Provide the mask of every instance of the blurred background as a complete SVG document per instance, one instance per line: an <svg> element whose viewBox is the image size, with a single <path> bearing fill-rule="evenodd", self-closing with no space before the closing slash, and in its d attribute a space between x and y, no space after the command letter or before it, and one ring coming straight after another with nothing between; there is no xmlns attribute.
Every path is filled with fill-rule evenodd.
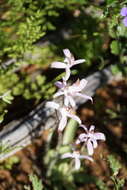
<svg viewBox="0 0 127 190"><path fill-rule="evenodd" d="M106 143L101 144L95 154L95 163L90 165L86 162L79 172L74 172L69 164L69 162L54 160L55 149L50 148L46 153L46 142L48 137L49 131L45 131L43 135L35 140L34 144L1 163L0 168L0 190L16 190L29 189L39 190L43 189L64 190L94 190L98 189L103 190L114 189L118 190L127 188L127 172L126 168L127 154L127 141L126 129L127 121L126 117L127 111L127 52L127 28L123 25L120 13L121 8L126 6L127 0L45 0L1 0L0 3L0 97L0 114L1 130L3 130L4 126L15 119L17 120L25 116L40 103L51 98L56 90L54 83L55 78L62 75L62 71L49 68L52 61L63 61L63 49L68 48L73 54L76 59L84 59L87 61L73 69L72 81L78 76L85 77L110 66L113 74L121 76L121 80L112 82L98 90L94 97L94 104L86 103L79 107L77 112L85 124L90 125L94 123L99 129L106 134L107 139ZM40 178L38 179L34 176L29 177L30 173L34 173ZM34 186L32 181L38 183ZM4 147L1 145L1 153ZM36 186L42 183L41 187Z"/></svg>

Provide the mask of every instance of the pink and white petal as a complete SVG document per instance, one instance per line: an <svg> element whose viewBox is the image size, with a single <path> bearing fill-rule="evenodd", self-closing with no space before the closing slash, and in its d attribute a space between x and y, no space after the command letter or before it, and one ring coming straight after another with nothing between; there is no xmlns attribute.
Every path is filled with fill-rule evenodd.
<svg viewBox="0 0 127 190"><path fill-rule="evenodd" d="M63 76L65 82L66 81L69 79L69 78L71 74L70 68L67 66L65 70L66 72L64 78Z"/></svg>
<svg viewBox="0 0 127 190"><path fill-rule="evenodd" d="M89 132L94 131L95 127L94 125L91 125L89 131Z"/></svg>
<svg viewBox="0 0 127 190"><path fill-rule="evenodd" d="M75 65L82 63L86 61L85 59L79 59L75 61L74 64Z"/></svg>
<svg viewBox="0 0 127 190"><path fill-rule="evenodd" d="M88 140L87 145L87 150L89 155L93 155L94 150L93 152L93 146L90 140Z"/></svg>
<svg viewBox="0 0 127 190"><path fill-rule="evenodd" d="M86 86L88 82L86 79L82 79L79 84L80 91L82 91Z"/></svg>
<svg viewBox="0 0 127 190"><path fill-rule="evenodd" d="M88 135L84 133L83 133L81 134L80 134L78 138L79 138L81 142L86 142L88 138Z"/></svg>
<svg viewBox="0 0 127 190"><path fill-rule="evenodd" d="M76 106L76 104L74 100L71 96L68 96L68 100L69 100L71 106L74 107Z"/></svg>
<svg viewBox="0 0 127 190"><path fill-rule="evenodd" d="M92 138L91 140L93 144L93 148L97 148L98 145L96 140Z"/></svg>
<svg viewBox="0 0 127 190"><path fill-rule="evenodd" d="M64 153L61 157L62 159L67 158L72 158L72 156L73 158L72 153Z"/></svg>
<svg viewBox="0 0 127 190"><path fill-rule="evenodd" d="M63 130L65 127L67 123L67 118L65 114L62 114L62 118L61 116L60 122L58 127L58 131L63 131Z"/></svg>
<svg viewBox="0 0 127 190"><path fill-rule="evenodd" d="M83 79L81 81L78 79L73 85L69 87L70 94L71 93L73 93L82 91L85 87L87 83L87 80Z"/></svg>
<svg viewBox="0 0 127 190"><path fill-rule="evenodd" d="M64 96L64 105L68 107L69 105L69 101L68 96Z"/></svg>
<svg viewBox="0 0 127 190"><path fill-rule="evenodd" d="M80 169L80 165L81 165L80 159L76 157L75 160L75 169L78 170Z"/></svg>
<svg viewBox="0 0 127 190"><path fill-rule="evenodd" d="M87 99L92 101L93 103L93 101L92 97L91 97L87 95L83 94L77 92L76 94L75 92L75 96L79 96L79 97Z"/></svg>
<svg viewBox="0 0 127 190"><path fill-rule="evenodd" d="M79 117L73 114L67 113L67 116L78 122L80 125L81 123L81 121Z"/></svg>
<svg viewBox="0 0 127 190"><path fill-rule="evenodd" d="M66 68L66 64L62 62L54 62L51 64L51 68L55 68L64 69Z"/></svg>
<svg viewBox="0 0 127 190"><path fill-rule="evenodd" d="M68 58L71 58L72 55L69 49L64 49L63 51L64 55Z"/></svg>
<svg viewBox="0 0 127 190"><path fill-rule="evenodd" d="M96 140L101 140L105 141L106 139L105 135L102 133L95 133L94 136Z"/></svg>
<svg viewBox="0 0 127 190"><path fill-rule="evenodd" d="M77 139L75 142L75 144L80 144L81 143L80 139Z"/></svg>
<svg viewBox="0 0 127 190"><path fill-rule="evenodd" d="M54 109L58 110L60 106L60 105L52 101L50 101L46 103L46 107L54 108Z"/></svg>
<svg viewBox="0 0 127 190"><path fill-rule="evenodd" d="M63 82L59 81L57 81L56 83L55 81L55 86L57 86L59 88L63 88L65 86Z"/></svg>
<svg viewBox="0 0 127 190"><path fill-rule="evenodd" d="M88 130L86 126L82 124L82 125L79 126L82 127L88 134Z"/></svg>
<svg viewBox="0 0 127 190"><path fill-rule="evenodd" d="M79 159L80 158L81 159L85 159L89 160L93 162L94 161L92 157L84 155L80 155Z"/></svg>
<svg viewBox="0 0 127 190"><path fill-rule="evenodd" d="M64 94L64 92L60 91L59 91L55 93L53 97L55 98L60 96Z"/></svg>

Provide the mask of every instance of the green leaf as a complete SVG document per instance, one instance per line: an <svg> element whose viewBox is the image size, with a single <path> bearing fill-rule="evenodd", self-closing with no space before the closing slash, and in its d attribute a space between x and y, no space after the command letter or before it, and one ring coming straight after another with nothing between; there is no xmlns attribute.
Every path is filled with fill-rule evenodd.
<svg viewBox="0 0 127 190"><path fill-rule="evenodd" d="M2 123L4 119L4 117L7 112L7 110L4 110L4 114L3 112L0 116L0 123Z"/></svg>
<svg viewBox="0 0 127 190"><path fill-rule="evenodd" d="M116 176L118 174L121 167L121 165L119 161L112 155L109 155L108 158L109 165L111 170L112 170L114 176Z"/></svg>
<svg viewBox="0 0 127 190"><path fill-rule="evenodd" d="M118 41L114 40L113 40L110 45L111 50L112 54L118 55L119 53L119 45Z"/></svg>
<svg viewBox="0 0 127 190"><path fill-rule="evenodd" d="M33 190L42 190L43 188L41 180L40 181L36 175L31 174L29 177L29 178L32 183Z"/></svg>
<svg viewBox="0 0 127 190"><path fill-rule="evenodd" d="M2 96L1 97L3 101L9 104L11 104L12 99L13 101L13 96L12 96L10 91L7 92Z"/></svg>

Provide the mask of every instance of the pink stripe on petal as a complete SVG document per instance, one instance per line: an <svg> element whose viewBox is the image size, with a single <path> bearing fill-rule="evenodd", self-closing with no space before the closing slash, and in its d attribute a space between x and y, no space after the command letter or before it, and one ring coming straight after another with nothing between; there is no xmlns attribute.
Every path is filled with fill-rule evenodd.
<svg viewBox="0 0 127 190"><path fill-rule="evenodd" d="M66 68L66 64L62 62L54 62L51 64L51 68L55 68L64 69Z"/></svg>

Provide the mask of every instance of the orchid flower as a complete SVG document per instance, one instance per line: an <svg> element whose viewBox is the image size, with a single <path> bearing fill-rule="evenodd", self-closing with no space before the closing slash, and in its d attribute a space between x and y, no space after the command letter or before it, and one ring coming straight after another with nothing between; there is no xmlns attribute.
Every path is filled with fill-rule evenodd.
<svg viewBox="0 0 127 190"><path fill-rule="evenodd" d="M47 105L45 106L53 108L59 111L61 115L61 117L60 122L58 127L58 131L63 131L63 130L65 127L67 123L67 119L68 117L73 119L79 123L80 125L81 123L81 121L79 117L74 114L72 109L67 107L60 107L60 105L52 101L51 102L47 102Z"/></svg>
<svg viewBox="0 0 127 190"><path fill-rule="evenodd" d="M80 169L80 165L81 165L80 159L86 159L92 161L94 160L89 156L83 155L79 155L81 154L77 151L72 151L74 152L70 153L69 152L62 155L61 157L62 159L67 158L74 158L75 160L75 168L76 170Z"/></svg>
<svg viewBox="0 0 127 190"><path fill-rule="evenodd" d="M64 63L62 62L53 62L51 65L52 68L65 69L66 73L64 79L66 82L69 78L71 73L70 69L71 67L81 63L85 62L85 59L83 59L75 60L74 56L72 55L69 49L64 49L63 52L65 56Z"/></svg>
<svg viewBox="0 0 127 190"><path fill-rule="evenodd" d="M60 89L57 93L54 94L54 98L58 97L59 96L64 95L64 105L67 106L72 105L70 106L75 107L76 104L73 98L73 97L78 96L82 98L88 99L92 101L92 98L90 96L83 94L80 93L85 87L87 83L87 80L84 79L80 80L78 79L75 83L70 86L69 87L65 81L62 82L58 81L54 84Z"/></svg>
<svg viewBox="0 0 127 190"><path fill-rule="evenodd" d="M106 139L104 134L99 132L94 132L95 126L91 125L90 129L88 130L84 125L80 125L82 126L86 133L84 133L80 134L76 142L76 144L78 144L82 142L85 142L87 147L88 154L91 155L93 154L95 148L97 148L98 144L97 145L97 140L101 140L105 141L105 139Z"/></svg>

